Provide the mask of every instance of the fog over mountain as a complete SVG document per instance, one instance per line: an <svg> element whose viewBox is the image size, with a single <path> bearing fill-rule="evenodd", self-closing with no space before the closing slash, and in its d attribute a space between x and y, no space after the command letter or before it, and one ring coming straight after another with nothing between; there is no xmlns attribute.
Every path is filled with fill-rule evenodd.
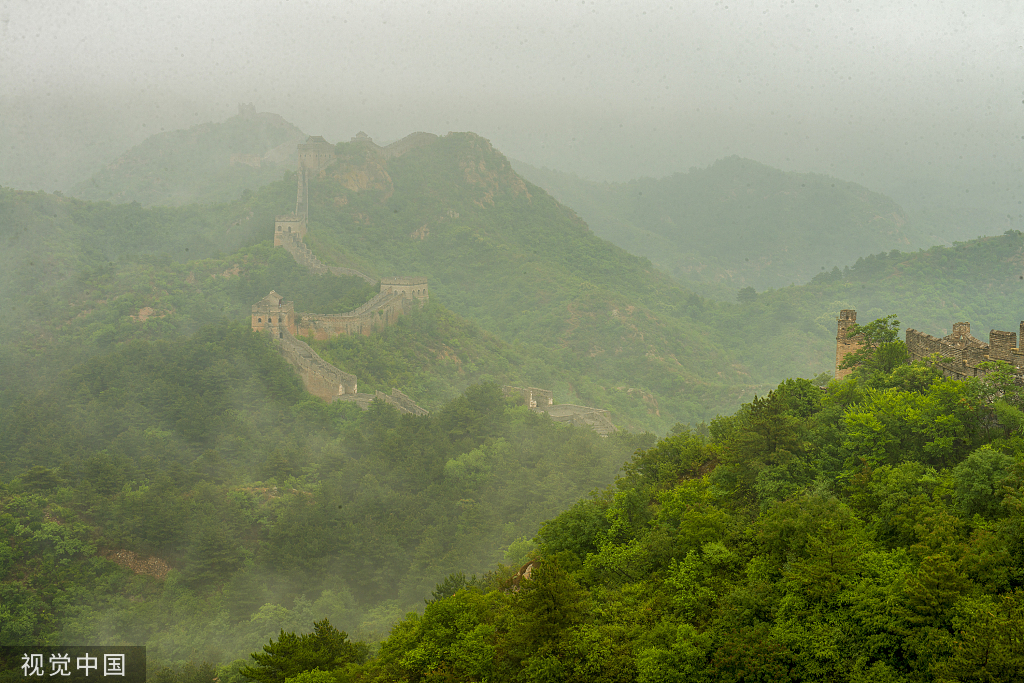
<svg viewBox="0 0 1024 683"><path fill-rule="evenodd" d="M0 7L0 184L27 189L67 189L155 132L222 120L248 101L334 143L363 130L383 144L415 131L477 131L510 157L600 181L664 176L735 154L789 171L828 173L885 193L912 211L938 206L978 206L1020 219L1023 47L1016 29L1024 18L1024 5L1008 2L884 2L880 0L688 3L542 2L505 3L421 2L174 2L146 3L6 0Z"/></svg>

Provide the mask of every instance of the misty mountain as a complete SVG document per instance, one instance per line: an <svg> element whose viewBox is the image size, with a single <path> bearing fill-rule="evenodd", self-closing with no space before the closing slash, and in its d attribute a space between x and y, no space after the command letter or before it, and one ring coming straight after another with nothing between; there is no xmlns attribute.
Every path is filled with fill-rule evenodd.
<svg viewBox="0 0 1024 683"><path fill-rule="evenodd" d="M255 189L280 178L283 172L294 168L297 160L296 145L306 137L298 128L273 113L257 113L252 105L239 105L239 114L219 123L205 123L186 129L155 134L126 152L88 179L73 186L68 194L77 198L118 203L138 202L144 206L224 202L237 198L242 191Z"/></svg>
<svg viewBox="0 0 1024 683"><path fill-rule="evenodd" d="M751 286L758 291L806 282L819 271L852 264L858 257L881 251L929 246L909 222L903 209L890 199L853 183L818 174L785 172L751 160L731 156L706 167L658 179L644 178L625 183L600 183L514 161L518 172L578 212L596 234L633 253L647 257L659 268L708 295L730 300L738 289Z"/></svg>
<svg viewBox="0 0 1024 683"><path fill-rule="evenodd" d="M428 276L432 293L448 307L508 342L529 344L545 349L550 364L569 374L570 381L555 384L556 400L609 408L628 424L661 430L678 420L705 420L761 387L738 362L725 353L706 323L681 316L693 295L652 266L648 259L631 255L594 234L576 214L515 173L507 159L483 138L471 133L452 133L443 137L420 136L399 155L364 140L337 145L337 159L309 183L309 247L327 264L352 267L380 276L396 273ZM537 386L551 387L551 379L527 365L521 369L523 381Z"/></svg>

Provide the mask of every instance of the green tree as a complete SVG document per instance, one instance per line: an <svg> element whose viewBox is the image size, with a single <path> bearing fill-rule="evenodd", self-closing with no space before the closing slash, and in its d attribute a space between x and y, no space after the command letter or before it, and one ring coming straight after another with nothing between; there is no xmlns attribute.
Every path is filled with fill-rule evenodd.
<svg viewBox="0 0 1024 683"><path fill-rule="evenodd" d="M954 468L952 472L954 485L953 498L961 512L968 517L978 514L989 519L999 515L1002 490L1002 483L1010 474L1014 461L1013 457L995 450L987 445L972 452L970 456Z"/></svg>
<svg viewBox="0 0 1024 683"><path fill-rule="evenodd" d="M365 661L368 651L367 647L361 642L354 643L348 640L348 635L332 626L326 618L314 623L314 632L301 635L281 631L277 642L271 640L260 652L250 654L255 664L239 670L241 674L260 683L285 683L286 679L316 669L323 671L333 671L349 664L359 664Z"/></svg>
<svg viewBox="0 0 1024 683"><path fill-rule="evenodd" d="M839 368L856 368L869 374L880 372L888 374L907 361L908 356L905 343L898 339L900 322L894 313L864 325L854 324L847 332L849 338L860 337L862 344L861 348L847 355Z"/></svg>

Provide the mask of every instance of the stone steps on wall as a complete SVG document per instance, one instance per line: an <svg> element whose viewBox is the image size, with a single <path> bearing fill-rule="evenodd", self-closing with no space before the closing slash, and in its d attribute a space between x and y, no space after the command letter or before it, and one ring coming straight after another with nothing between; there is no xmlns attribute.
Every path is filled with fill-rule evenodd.
<svg viewBox="0 0 1024 683"><path fill-rule="evenodd" d="M545 412L554 421L581 426L588 426L602 436L607 436L614 433L616 429L610 419L610 414L608 410L584 406L580 406L572 404L555 404L532 408L536 412Z"/></svg>
<svg viewBox="0 0 1024 683"><path fill-rule="evenodd" d="M333 267L327 266L320 261L299 236L293 233L286 233L281 239L283 247L292 255L295 261L315 274L325 274L329 272L338 276L342 275L359 277L371 285L377 285L377 280L357 270L344 267Z"/></svg>
<svg viewBox="0 0 1024 683"><path fill-rule="evenodd" d="M393 387L391 395L386 394L378 390L374 394L364 393L348 394L338 397L338 400L354 402L363 410L368 410L373 400L378 399L394 407L402 413L420 416L428 415L429 411L424 409L414 402L406 395Z"/></svg>

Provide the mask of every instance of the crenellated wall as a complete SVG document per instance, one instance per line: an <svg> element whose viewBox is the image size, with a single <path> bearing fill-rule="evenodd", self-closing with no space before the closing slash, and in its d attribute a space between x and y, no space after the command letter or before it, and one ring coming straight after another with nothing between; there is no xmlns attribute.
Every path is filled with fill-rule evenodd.
<svg viewBox="0 0 1024 683"><path fill-rule="evenodd" d="M984 376L985 372L977 367L982 363L989 361L1004 361L1012 364L1018 374L1024 374L1024 350L1018 348L1018 337L1016 333L997 330L990 330L990 343L986 344L972 335L970 329L970 324L966 322L958 322L953 324L953 332L945 337L939 338L911 329L906 330L906 345L910 361L925 359L935 354L939 355L940 359L938 364L945 374L958 379Z"/></svg>
<svg viewBox="0 0 1024 683"><path fill-rule="evenodd" d="M319 341L340 335L360 334L367 336L394 323L400 315L412 309L412 298L393 292L382 292L365 304L354 311L341 314L319 314L303 313L297 317L298 336L311 336Z"/></svg>
<svg viewBox="0 0 1024 683"><path fill-rule="evenodd" d="M537 411L546 413L555 421L581 426L587 426L593 429L601 436L607 436L616 430L610 419L610 414L608 410L570 404L556 404L536 407Z"/></svg>
<svg viewBox="0 0 1024 683"><path fill-rule="evenodd" d="M357 393L356 376L344 372L320 358L307 344L295 337L308 336L321 340L342 334L358 334L369 335L390 325L417 304L421 306L428 300L427 278L421 277L398 277L382 279L379 293L357 309L341 314L294 313L294 304L272 290L268 295L252 306L252 330L268 334L278 343L281 353L300 374L307 391L328 401L340 398L354 401L365 409L375 396ZM372 284L377 283L374 279L354 269L326 266L312 252L303 240L307 230L308 214L308 177L323 170L335 158L334 147L317 135L297 147L299 157L296 208L294 214L278 216L275 221L274 246L286 249L298 263L313 273L357 276ZM428 413L395 388L390 397L378 391L376 396L404 412L419 415Z"/></svg>

